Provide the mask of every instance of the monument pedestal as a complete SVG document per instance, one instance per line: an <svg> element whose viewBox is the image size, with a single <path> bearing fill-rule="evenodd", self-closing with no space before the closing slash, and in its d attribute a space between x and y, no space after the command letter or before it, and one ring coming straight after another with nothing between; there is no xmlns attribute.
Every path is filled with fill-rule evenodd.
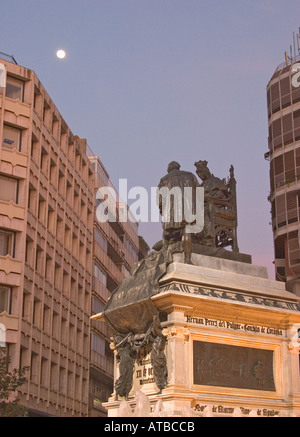
<svg viewBox="0 0 300 437"><path fill-rule="evenodd" d="M166 417L194 416L300 416L300 386L298 329L300 329L300 310L299 297L285 290L285 284L268 279L266 268L246 263L196 254L192 254L193 265L183 264L183 254L175 254L166 274L160 280L160 292L151 298L161 317L163 332L167 339L165 351L168 370L168 383L160 395L154 382L152 366L148 357L135 365L133 387L130 393L128 402L133 411L136 405L136 394L140 391L147 395L153 410L159 403L162 407L161 415ZM115 401L114 393L105 406L108 410L108 417L117 417L121 400ZM118 379L118 365L115 364L115 379Z"/></svg>

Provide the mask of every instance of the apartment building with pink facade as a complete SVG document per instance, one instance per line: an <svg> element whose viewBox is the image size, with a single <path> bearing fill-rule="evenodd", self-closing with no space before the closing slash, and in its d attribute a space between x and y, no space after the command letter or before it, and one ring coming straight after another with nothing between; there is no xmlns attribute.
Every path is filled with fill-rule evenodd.
<svg viewBox="0 0 300 437"><path fill-rule="evenodd" d="M102 404L112 392L113 359L109 344L110 333L102 322L90 322L90 315L100 312L110 294L138 259L138 228L136 222L98 224L95 213L97 188L104 185L110 185L109 176L99 158L92 153L86 141L73 134L33 70L18 65L12 60L0 59L0 74L2 78L0 92L0 324L5 327L6 343L12 367L30 366L27 381L21 388L18 394L20 404L26 406L30 415L71 416L102 416L106 414Z"/></svg>

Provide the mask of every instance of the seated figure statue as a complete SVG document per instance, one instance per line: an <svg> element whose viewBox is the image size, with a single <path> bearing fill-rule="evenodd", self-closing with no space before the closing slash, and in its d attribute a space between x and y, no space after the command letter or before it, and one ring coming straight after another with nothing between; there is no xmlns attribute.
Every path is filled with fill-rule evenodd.
<svg viewBox="0 0 300 437"><path fill-rule="evenodd" d="M202 182L201 186L204 186L204 227L203 231L195 236L196 242L206 246L211 246L219 248L230 246L234 252L238 252L237 237L237 218L236 195L236 182L234 176L234 169L232 165L230 168L230 176L228 180L218 178L212 174L207 166L207 161L199 161L195 162L196 172Z"/></svg>

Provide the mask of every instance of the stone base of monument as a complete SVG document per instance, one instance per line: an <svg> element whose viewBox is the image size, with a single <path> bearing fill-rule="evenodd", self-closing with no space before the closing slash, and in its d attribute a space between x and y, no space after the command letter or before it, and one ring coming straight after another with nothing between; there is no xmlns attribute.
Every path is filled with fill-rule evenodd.
<svg viewBox="0 0 300 437"><path fill-rule="evenodd" d="M300 416L300 393L299 350L300 308L299 297L285 290L285 284L268 279L266 268L246 263L196 254L192 254L193 265L183 263L183 254L175 254L167 272L160 281L160 292L151 298L160 313L164 335L167 339L165 351L168 371L168 383L161 393L155 385L151 363L147 356L135 364L133 386L124 410L124 399L115 400L114 393L105 405L109 418L124 415L146 415L171 417L194 416L240 416L244 417L255 416ZM148 406L141 411L142 399ZM115 368L115 379L118 379L118 364Z"/></svg>

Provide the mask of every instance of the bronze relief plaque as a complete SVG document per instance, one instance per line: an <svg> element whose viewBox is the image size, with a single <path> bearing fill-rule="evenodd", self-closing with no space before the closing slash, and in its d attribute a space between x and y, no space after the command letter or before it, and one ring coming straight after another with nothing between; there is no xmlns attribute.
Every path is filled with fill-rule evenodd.
<svg viewBox="0 0 300 437"><path fill-rule="evenodd" d="M276 391L273 372L273 351L261 349L198 341L193 341L193 370L194 384L259 390Z"/></svg>

